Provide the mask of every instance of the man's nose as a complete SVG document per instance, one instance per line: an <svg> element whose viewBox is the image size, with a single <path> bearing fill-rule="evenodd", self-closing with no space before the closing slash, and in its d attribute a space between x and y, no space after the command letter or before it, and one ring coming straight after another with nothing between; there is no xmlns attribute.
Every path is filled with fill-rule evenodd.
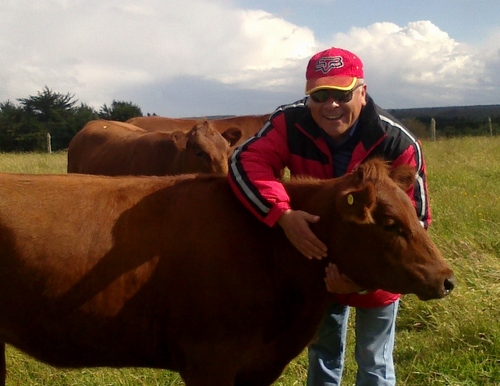
<svg viewBox="0 0 500 386"><path fill-rule="evenodd" d="M329 96L328 100L324 103L327 105L331 105L335 107L337 107L341 104L331 96Z"/></svg>

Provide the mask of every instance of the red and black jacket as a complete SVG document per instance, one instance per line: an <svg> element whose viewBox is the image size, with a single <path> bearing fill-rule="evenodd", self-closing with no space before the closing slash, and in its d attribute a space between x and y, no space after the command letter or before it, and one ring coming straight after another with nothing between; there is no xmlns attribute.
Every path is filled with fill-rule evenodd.
<svg viewBox="0 0 500 386"><path fill-rule="evenodd" d="M229 173L229 180L234 191L243 204L259 219L270 226L274 225L284 211L291 209L288 195L280 181L281 173L286 166L292 175L307 175L322 179L335 178L332 155L322 131L313 119L304 99L291 104L281 106L272 114L269 120L259 132L235 150L230 160ZM346 172L350 172L359 164L374 156L381 156L390 161L393 167L403 163L414 166L417 171L417 181L408 193L413 202L422 225L427 228L431 220L428 198L425 164L420 143L412 133L387 112L380 108L367 95L367 103L361 111L354 133L356 144L352 151ZM375 307L389 304L397 299L398 295L379 290L367 295L352 294L335 296L339 302L353 306L366 307Z"/></svg>

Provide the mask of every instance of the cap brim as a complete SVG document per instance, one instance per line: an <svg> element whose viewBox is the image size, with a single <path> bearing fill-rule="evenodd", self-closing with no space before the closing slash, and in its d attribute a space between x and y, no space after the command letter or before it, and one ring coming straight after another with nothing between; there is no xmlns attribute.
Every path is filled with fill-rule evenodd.
<svg viewBox="0 0 500 386"><path fill-rule="evenodd" d="M351 90L355 86L358 79L357 77L333 76L329 77L323 77L315 79L311 79L307 80L306 85L306 96L317 90L322 89L334 89L346 91Z"/></svg>

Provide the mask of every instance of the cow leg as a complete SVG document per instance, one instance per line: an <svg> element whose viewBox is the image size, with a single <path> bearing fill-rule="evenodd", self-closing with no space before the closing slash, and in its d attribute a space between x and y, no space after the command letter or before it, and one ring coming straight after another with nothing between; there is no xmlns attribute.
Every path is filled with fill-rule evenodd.
<svg viewBox="0 0 500 386"><path fill-rule="evenodd" d="M5 386L6 384L6 365L5 348L5 343L1 343L0 348L0 386Z"/></svg>

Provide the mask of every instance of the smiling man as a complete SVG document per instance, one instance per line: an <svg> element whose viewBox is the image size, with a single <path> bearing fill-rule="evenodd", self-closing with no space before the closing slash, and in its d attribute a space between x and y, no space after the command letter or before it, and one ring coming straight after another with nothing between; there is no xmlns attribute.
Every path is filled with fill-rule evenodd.
<svg viewBox="0 0 500 386"><path fill-rule="evenodd" d="M367 93L362 62L355 54L343 49L333 47L312 56L306 70L306 97L296 102L278 107L260 132L235 150L230 162L229 177L234 193L258 219L270 226L280 226L291 243L307 258L321 259L329 254L325 245L312 231L309 224L322 221L316 214L295 210L280 180L282 170L287 167L292 175L307 175L322 179L338 177L350 172L361 163L372 157L383 157L395 167L401 164L408 164L416 168L416 182L408 191L422 225L426 228L430 222L425 165L420 144L413 134L392 116L377 106ZM395 386L393 351L399 295L379 290L367 294L355 283L340 273L334 264L326 267L325 288L336 296L319 331L318 341L309 347L308 386L340 385L343 367L349 306L356 306L356 342L355 355L358 365L357 386Z"/></svg>

